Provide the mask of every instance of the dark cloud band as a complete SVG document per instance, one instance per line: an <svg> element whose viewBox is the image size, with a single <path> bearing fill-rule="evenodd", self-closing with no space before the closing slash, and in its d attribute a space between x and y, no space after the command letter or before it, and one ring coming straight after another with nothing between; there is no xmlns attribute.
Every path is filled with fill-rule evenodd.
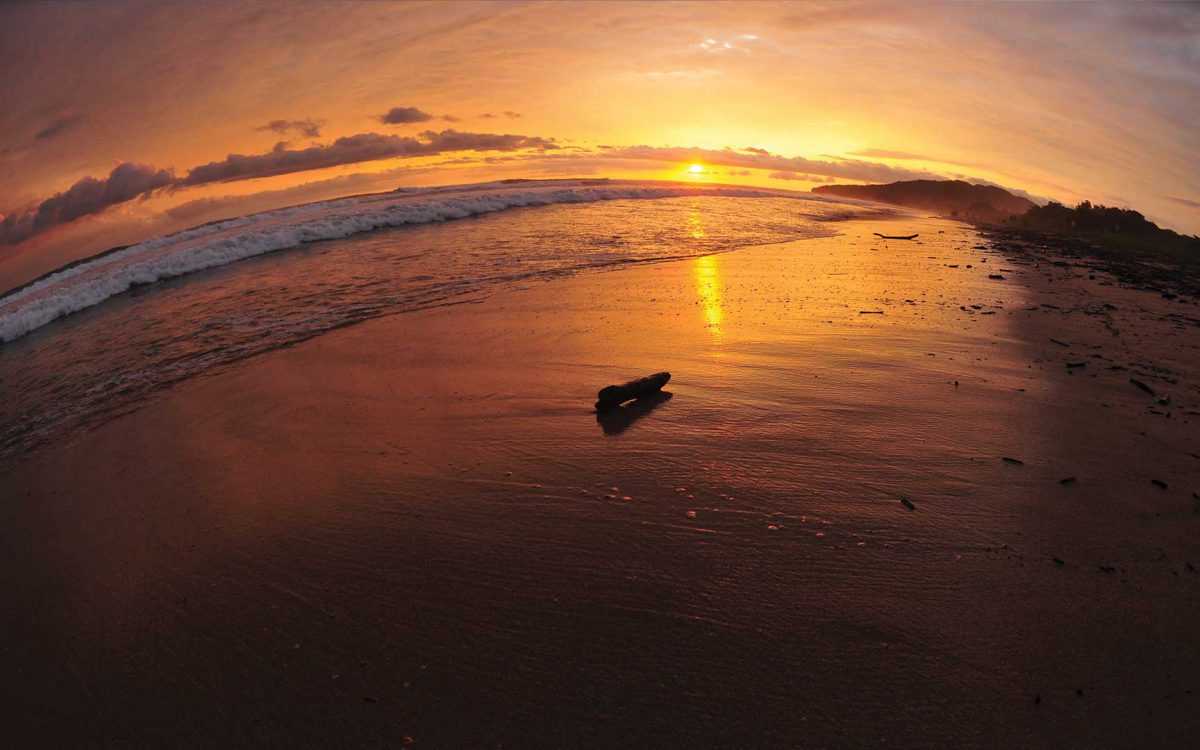
<svg viewBox="0 0 1200 750"><path fill-rule="evenodd" d="M451 129L439 132L427 131L416 137L367 133L339 138L331 144L292 150L279 143L271 152L253 155L231 154L224 159L193 168L178 184L185 186L280 175L296 172L391 158L406 158L435 155L453 151L510 151L524 149L557 149L554 140L533 136L460 132Z"/></svg>
<svg viewBox="0 0 1200 750"><path fill-rule="evenodd" d="M99 213L112 206L132 200L173 184L176 180L172 172L147 165L127 162L116 166L106 178L83 177L67 189L26 210L5 216L0 223L0 244L14 244L60 224L71 222L82 217Z"/></svg>
<svg viewBox="0 0 1200 750"><path fill-rule="evenodd" d="M409 158L467 151L512 151L534 149L545 151L559 148L552 138L511 134L471 133L449 129L438 132L426 130L417 137L367 133L339 138L330 144L290 150L285 142L278 143L270 152L249 155L231 154L224 159L195 167L185 177L177 179L172 171L134 163L122 163L106 178L83 177L68 189L24 210L0 218L0 244L16 244L51 228L138 198L145 197L162 188L175 188L259 178L391 158ZM293 129L296 121L278 121ZM270 123L264 129L275 130Z"/></svg>
<svg viewBox="0 0 1200 750"><path fill-rule="evenodd" d="M386 124L408 124L426 122L433 119L433 115L425 112L415 107L394 107L378 117L380 122Z"/></svg>
<svg viewBox="0 0 1200 750"><path fill-rule="evenodd" d="M271 131L281 135L293 132L308 138L319 138L321 123L311 119L297 120L286 120L280 119L271 121L255 129L259 131Z"/></svg>

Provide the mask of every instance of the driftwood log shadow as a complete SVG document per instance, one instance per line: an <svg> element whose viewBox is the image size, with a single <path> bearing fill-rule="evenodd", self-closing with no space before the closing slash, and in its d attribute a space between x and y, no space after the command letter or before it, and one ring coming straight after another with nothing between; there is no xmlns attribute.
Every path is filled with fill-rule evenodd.
<svg viewBox="0 0 1200 750"><path fill-rule="evenodd" d="M667 391L655 391L620 407L596 412L596 418L606 436L613 436L620 435L631 427L637 421L647 416L672 398L673 394Z"/></svg>

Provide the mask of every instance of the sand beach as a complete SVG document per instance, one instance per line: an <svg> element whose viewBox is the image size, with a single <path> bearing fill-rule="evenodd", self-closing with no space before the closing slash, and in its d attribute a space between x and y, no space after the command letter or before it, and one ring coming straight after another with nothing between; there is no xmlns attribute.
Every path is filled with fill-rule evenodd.
<svg viewBox="0 0 1200 750"><path fill-rule="evenodd" d="M459 304L355 324L171 387L142 408L29 453L0 473L5 722L22 746L591 747L1186 747L1200 738L1200 571L1200 313L1195 302L1130 287L1078 258L1057 264L1051 250L1015 252L962 223L917 217L843 222L833 236L533 283ZM661 370L673 373L664 394L601 417L590 408L600 386ZM875 234L920 233L916 241L882 241Z"/></svg>

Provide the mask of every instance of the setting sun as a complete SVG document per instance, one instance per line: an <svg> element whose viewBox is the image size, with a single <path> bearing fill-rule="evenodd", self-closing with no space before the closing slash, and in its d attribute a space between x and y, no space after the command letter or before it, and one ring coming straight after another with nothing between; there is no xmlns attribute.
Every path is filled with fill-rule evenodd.
<svg viewBox="0 0 1200 750"><path fill-rule="evenodd" d="M687 169L688 173L693 174L703 174L705 170L704 166L700 164L692 164Z"/></svg>

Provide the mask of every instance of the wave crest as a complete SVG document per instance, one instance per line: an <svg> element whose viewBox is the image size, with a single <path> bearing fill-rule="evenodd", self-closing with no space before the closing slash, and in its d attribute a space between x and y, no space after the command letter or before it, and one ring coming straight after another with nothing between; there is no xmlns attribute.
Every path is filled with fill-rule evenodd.
<svg viewBox="0 0 1200 750"><path fill-rule="evenodd" d="M233 263L244 259L321 240L336 239L381 229L464 218L519 207L612 200L649 199L695 196L790 198L817 203L834 203L844 209L847 202L773 190L715 186L674 186L584 181L522 184L516 187L501 182L465 187L398 192L339 199L298 206L217 222L154 239L75 264L0 297L0 341L9 342L66 315L94 306L131 288Z"/></svg>

